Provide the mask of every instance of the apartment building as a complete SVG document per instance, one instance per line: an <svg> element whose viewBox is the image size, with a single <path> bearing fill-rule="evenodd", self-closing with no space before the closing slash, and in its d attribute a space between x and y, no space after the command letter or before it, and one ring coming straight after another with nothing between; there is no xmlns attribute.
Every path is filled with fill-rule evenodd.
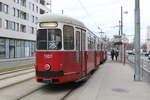
<svg viewBox="0 0 150 100"><path fill-rule="evenodd" d="M148 26L147 29L147 52L150 52L150 26Z"/></svg>
<svg viewBox="0 0 150 100"><path fill-rule="evenodd" d="M36 31L37 25L36 23L39 15L48 12L48 8L46 7L46 3L48 3L44 0L0 0L0 59L11 58L19 58L30 57L34 56L35 50Z"/></svg>

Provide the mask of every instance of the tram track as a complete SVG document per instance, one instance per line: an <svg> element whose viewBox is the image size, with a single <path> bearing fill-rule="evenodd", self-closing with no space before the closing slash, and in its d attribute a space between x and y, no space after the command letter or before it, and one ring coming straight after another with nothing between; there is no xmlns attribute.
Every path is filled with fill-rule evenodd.
<svg viewBox="0 0 150 100"><path fill-rule="evenodd" d="M80 84L77 84L77 83L67 83L67 84L63 84L63 85L45 85L45 84L40 84L35 81L34 78L33 78L34 76L30 78L26 79L22 81L19 81L15 83L6 86L8 86L0 87L0 99L1 99L1 95L5 97L6 94L11 96L14 96L12 98L9 98L7 99L7 96L5 100L12 100L13 99L13 100L33 100L34 98L37 100L42 100L38 98L40 96L43 96L43 98L53 98L52 100L66 100L70 96L70 94L72 94L72 93L75 89L78 88ZM49 94L45 96L45 95L42 94ZM20 93L16 95L16 93ZM35 98L35 97L37 97L38 99ZM39 96L36 96L36 95L39 95ZM9 94L7 92L9 92ZM15 94L15 95L12 95ZM0 83L2 83L0 82ZM24 90L22 91L22 90Z"/></svg>
<svg viewBox="0 0 150 100"><path fill-rule="evenodd" d="M2 78L1 76L0 83L0 89L4 89L10 87L24 82L34 78L34 71L30 71L28 72L21 73L14 75L10 76L6 76Z"/></svg>
<svg viewBox="0 0 150 100"><path fill-rule="evenodd" d="M16 70L4 72L0 72L0 75L4 75L14 73L27 70L33 69L35 68L31 67L29 68L24 68Z"/></svg>
<svg viewBox="0 0 150 100"><path fill-rule="evenodd" d="M20 81L14 83L1 87L0 88L0 89L4 89L17 85L26 81L28 81L34 78L35 77L33 77Z"/></svg>
<svg viewBox="0 0 150 100"><path fill-rule="evenodd" d="M26 97L35 92L39 90L45 86L41 86L41 87L35 89L21 96L17 98L16 99L16 100L20 100L24 98L25 97Z"/></svg>
<svg viewBox="0 0 150 100"><path fill-rule="evenodd" d="M22 96L17 98L16 100L21 100L26 97L38 91L44 87L45 86L41 86L41 87L35 89L29 92L24 95L22 95ZM66 94L62 96L63 97L58 100L64 100L73 92L74 88L69 90L68 91Z"/></svg>
<svg viewBox="0 0 150 100"><path fill-rule="evenodd" d="M74 88L70 90L70 92L69 90L67 94L63 96L60 100L64 100L76 89Z"/></svg>
<svg viewBox="0 0 150 100"><path fill-rule="evenodd" d="M27 72L20 73L10 76L8 76L0 78L0 81L3 80L11 78L16 77L20 75L22 75L34 72L35 71L29 71Z"/></svg>
<svg viewBox="0 0 150 100"><path fill-rule="evenodd" d="M39 86L41 87L36 88L31 91L28 92L23 95L20 96L15 99L16 100L28 100L37 99L35 98L33 97L38 97L39 94L41 97L43 96L43 98L51 98L53 100L66 100L69 96L77 87L77 84L76 86L72 85L69 85L67 89L66 88L68 84L67 85L63 86L65 85L60 85L59 87L59 85L55 87L56 86L52 87L54 86L51 87L50 85ZM50 90L51 94L47 97L44 95L41 94L43 94L43 90L45 90L46 88L46 92L49 92ZM39 99L41 98L38 99L36 100L41 100ZM72 87L69 86L74 86Z"/></svg>

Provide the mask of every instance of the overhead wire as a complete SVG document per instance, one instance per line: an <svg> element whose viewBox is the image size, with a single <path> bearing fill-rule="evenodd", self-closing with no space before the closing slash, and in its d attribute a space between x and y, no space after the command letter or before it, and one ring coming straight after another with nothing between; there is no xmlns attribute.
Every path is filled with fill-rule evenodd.
<svg viewBox="0 0 150 100"><path fill-rule="evenodd" d="M96 23L95 21L95 19L94 21L91 15L87 9L86 8L81 1L82 0L77 0L84 11L89 18L94 24L93 28L94 27L96 29L98 29L99 25L98 27Z"/></svg>

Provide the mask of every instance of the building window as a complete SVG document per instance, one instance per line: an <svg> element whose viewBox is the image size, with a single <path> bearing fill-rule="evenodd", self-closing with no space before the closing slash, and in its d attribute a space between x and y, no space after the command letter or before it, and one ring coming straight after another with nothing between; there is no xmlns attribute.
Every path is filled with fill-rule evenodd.
<svg viewBox="0 0 150 100"><path fill-rule="evenodd" d="M20 31L25 33L26 31L26 25L22 25L21 23L20 27Z"/></svg>
<svg viewBox="0 0 150 100"><path fill-rule="evenodd" d="M18 8L16 11L17 14L16 15L19 19L20 15L20 10Z"/></svg>
<svg viewBox="0 0 150 100"><path fill-rule="evenodd" d="M40 0L40 4L45 5L45 0Z"/></svg>
<svg viewBox="0 0 150 100"><path fill-rule="evenodd" d="M29 3L29 7L28 5L29 9L30 11L31 9L31 5L32 5L30 1Z"/></svg>
<svg viewBox="0 0 150 100"><path fill-rule="evenodd" d="M18 31L19 33L19 23L15 23L15 31Z"/></svg>
<svg viewBox="0 0 150 100"><path fill-rule="evenodd" d="M27 13L22 11L20 11L20 18L24 19L25 21L27 18Z"/></svg>
<svg viewBox="0 0 150 100"><path fill-rule="evenodd" d="M26 0L20 0L20 4L25 7L26 7Z"/></svg>
<svg viewBox="0 0 150 100"><path fill-rule="evenodd" d="M14 0L14 2L19 4L20 0Z"/></svg>
<svg viewBox="0 0 150 100"><path fill-rule="evenodd" d="M31 56L34 56L35 52L35 42L31 42Z"/></svg>
<svg viewBox="0 0 150 100"><path fill-rule="evenodd" d="M15 41L13 40L9 40L9 56L10 58L14 58L15 56Z"/></svg>
<svg viewBox="0 0 150 100"><path fill-rule="evenodd" d="M1 2L0 3L0 11L1 11L8 14L8 5L4 4Z"/></svg>
<svg viewBox="0 0 150 100"><path fill-rule="evenodd" d="M32 11L34 11L34 4L32 4Z"/></svg>
<svg viewBox="0 0 150 100"><path fill-rule="evenodd" d="M4 39L0 39L0 58L5 58L5 40Z"/></svg>
<svg viewBox="0 0 150 100"><path fill-rule="evenodd" d="M2 2L0 2L0 11L2 11Z"/></svg>
<svg viewBox="0 0 150 100"><path fill-rule="evenodd" d="M74 49L74 30L72 26L64 25L63 29L63 33L64 45L64 49L66 50L70 50Z"/></svg>
<svg viewBox="0 0 150 100"><path fill-rule="evenodd" d="M16 10L17 9L13 8L13 16L16 16Z"/></svg>
<svg viewBox="0 0 150 100"><path fill-rule="evenodd" d="M34 18L36 17L32 16L32 21L34 24Z"/></svg>
<svg viewBox="0 0 150 100"><path fill-rule="evenodd" d="M34 34L34 27L30 27L30 29L29 29L31 34Z"/></svg>
<svg viewBox="0 0 150 100"><path fill-rule="evenodd" d="M0 29L2 26L2 19L0 17Z"/></svg>
<svg viewBox="0 0 150 100"><path fill-rule="evenodd" d="M21 41L20 40L16 40L16 51L15 49L16 53L15 51L15 57L21 57Z"/></svg>
<svg viewBox="0 0 150 100"><path fill-rule="evenodd" d="M28 41L25 41L25 57L29 57L30 55L30 45Z"/></svg>
<svg viewBox="0 0 150 100"><path fill-rule="evenodd" d="M46 12L44 10L40 9L40 14L44 14Z"/></svg>
<svg viewBox="0 0 150 100"><path fill-rule="evenodd" d="M36 6L36 13L38 13L38 6Z"/></svg>
<svg viewBox="0 0 150 100"><path fill-rule="evenodd" d="M39 1L40 0L36 0L37 4Z"/></svg>
<svg viewBox="0 0 150 100"><path fill-rule="evenodd" d="M12 22L12 30L15 31L15 22Z"/></svg>
<svg viewBox="0 0 150 100"><path fill-rule="evenodd" d="M35 23L37 23L38 19L38 17L35 18Z"/></svg>
<svg viewBox="0 0 150 100"><path fill-rule="evenodd" d="M5 20L5 21L4 25L5 29L9 29L9 25L8 20Z"/></svg>
<svg viewBox="0 0 150 100"><path fill-rule="evenodd" d="M8 13L8 5L4 4L3 7L5 8L2 10L6 13Z"/></svg>

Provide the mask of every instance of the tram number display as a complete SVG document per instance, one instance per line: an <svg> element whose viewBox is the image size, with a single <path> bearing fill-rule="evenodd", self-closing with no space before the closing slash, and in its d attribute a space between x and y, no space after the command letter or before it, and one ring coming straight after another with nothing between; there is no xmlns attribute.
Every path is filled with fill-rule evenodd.
<svg viewBox="0 0 150 100"><path fill-rule="evenodd" d="M56 49L57 48L56 43L56 41L49 41L48 44L48 48L51 49Z"/></svg>
<svg viewBox="0 0 150 100"><path fill-rule="evenodd" d="M55 27L57 27L58 24L55 22L42 22L38 25L42 28Z"/></svg>

